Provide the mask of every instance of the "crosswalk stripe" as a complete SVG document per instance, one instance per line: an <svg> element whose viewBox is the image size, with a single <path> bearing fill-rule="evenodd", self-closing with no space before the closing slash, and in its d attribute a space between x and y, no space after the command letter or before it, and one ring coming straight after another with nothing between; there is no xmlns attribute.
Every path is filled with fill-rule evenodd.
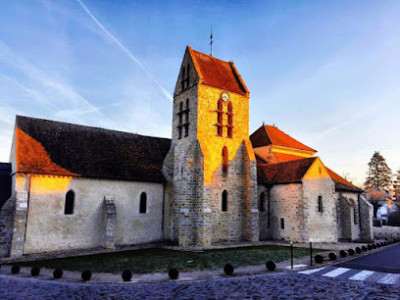
<svg viewBox="0 0 400 300"><path fill-rule="evenodd" d="M375 272L372 271L364 270L362 271L361 271L354 275L349 278L351 280L364 280L370 276Z"/></svg>
<svg viewBox="0 0 400 300"><path fill-rule="evenodd" d="M315 273L324 269L326 268L324 267L320 268L307 270L297 272L299 273L309 275Z"/></svg>
<svg viewBox="0 0 400 300"><path fill-rule="evenodd" d="M323 275L322 276L334 278L347 272L351 270L347 268L338 268L336 269L331 271Z"/></svg>
<svg viewBox="0 0 400 300"><path fill-rule="evenodd" d="M378 283L387 284L393 284L397 282L400 277L400 275L398 274L388 274L384 276L378 281L377 281Z"/></svg>

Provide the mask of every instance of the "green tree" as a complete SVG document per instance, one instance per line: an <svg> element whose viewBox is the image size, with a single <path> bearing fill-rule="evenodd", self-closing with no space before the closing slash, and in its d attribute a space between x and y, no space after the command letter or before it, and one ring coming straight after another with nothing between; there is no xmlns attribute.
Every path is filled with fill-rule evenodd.
<svg viewBox="0 0 400 300"><path fill-rule="evenodd" d="M395 175L393 187L394 187L394 194L397 201L400 199L400 168L396 173Z"/></svg>
<svg viewBox="0 0 400 300"><path fill-rule="evenodd" d="M382 155L377 151L373 155L368 165L369 167L367 177L364 186L366 190L390 190L392 183L392 173L390 169Z"/></svg>
<svg viewBox="0 0 400 300"><path fill-rule="evenodd" d="M367 167L369 167L366 180L364 184L364 187L367 191L369 195L369 202L373 205L374 211L374 217L377 217L377 211L382 204L385 199L385 194L384 190L390 190L392 183L392 173L385 160L381 154L377 150L373 155ZM378 197L379 193L383 194Z"/></svg>

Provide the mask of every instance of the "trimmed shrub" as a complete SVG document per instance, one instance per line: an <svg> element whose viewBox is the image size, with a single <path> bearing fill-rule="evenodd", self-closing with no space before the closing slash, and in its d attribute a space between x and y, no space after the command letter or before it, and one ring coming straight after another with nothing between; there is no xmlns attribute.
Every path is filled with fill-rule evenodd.
<svg viewBox="0 0 400 300"><path fill-rule="evenodd" d="M131 280L132 276L132 272L129 270L124 270L122 273L122 278L124 282L132 281Z"/></svg>
<svg viewBox="0 0 400 300"><path fill-rule="evenodd" d="M340 253L340 256L344 258L345 256L346 258L347 254L345 250L340 250L339 255Z"/></svg>
<svg viewBox="0 0 400 300"><path fill-rule="evenodd" d="M337 258L336 254L332 252L328 254L329 259L333 261L335 261Z"/></svg>
<svg viewBox="0 0 400 300"><path fill-rule="evenodd" d="M85 270L81 273L81 277L83 281L88 281L90 280L92 276L92 272L89 270Z"/></svg>
<svg viewBox="0 0 400 300"><path fill-rule="evenodd" d="M31 270L31 276L35 277L39 275L40 273L40 268L38 267L32 267Z"/></svg>
<svg viewBox="0 0 400 300"><path fill-rule="evenodd" d="M352 256L356 253L355 252L353 248L352 250L351 248L347 250L349 255Z"/></svg>
<svg viewBox="0 0 400 300"><path fill-rule="evenodd" d="M324 259L321 255L316 255L314 258L315 262L318 264L319 264L323 263Z"/></svg>
<svg viewBox="0 0 400 300"><path fill-rule="evenodd" d="M366 252L368 250L366 246L363 246L361 247L362 251Z"/></svg>
<svg viewBox="0 0 400 300"><path fill-rule="evenodd" d="M13 265L11 269L11 273L14 274L18 274L20 271L20 266L18 265Z"/></svg>
<svg viewBox="0 0 400 300"><path fill-rule="evenodd" d="M170 279L174 280L178 279L179 275L179 270L175 268L171 268L168 273Z"/></svg>
<svg viewBox="0 0 400 300"><path fill-rule="evenodd" d="M265 264L268 271L274 271L276 268L276 264L272 261L267 261L266 264Z"/></svg>
<svg viewBox="0 0 400 300"><path fill-rule="evenodd" d="M230 276L233 275L234 272L234 268L232 264L229 263L224 265L224 270L225 274Z"/></svg>
<svg viewBox="0 0 400 300"><path fill-rule="evenodd" d="M56 279L61 279L63 275L63 270L59 269L55 269L53 272L53 278Z"/></svg>
<svg viewBox="0 0 400 300"><path fill-rule="evenodd" d="M362 251L360 247L356 247L355 249L356 253L360 254Z"/></svg>
<svg viewBox="0 0 400 300"><path fill-rule="evenodd" d="M376 249L377 248L376 244L372 244L372 249Z"/></svg>
<svg viewBox="0 0 400 300"><path fill-rule="evenodd" d="M369 244L368 246L367 244L367 249L370 250L374 249L373 248L371 244Z"/></svg>

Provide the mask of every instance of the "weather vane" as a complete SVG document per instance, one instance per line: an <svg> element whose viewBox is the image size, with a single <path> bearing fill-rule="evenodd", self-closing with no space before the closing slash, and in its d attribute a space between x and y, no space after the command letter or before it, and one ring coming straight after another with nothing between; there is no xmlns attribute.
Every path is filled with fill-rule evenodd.
<svg viewBox="0 0 400 300"><path fill-rule="evenodd" d="M212 26L211 27L210 42L210 56L213 56L213 52L212 47L213 43L213 39Z"/></svg>

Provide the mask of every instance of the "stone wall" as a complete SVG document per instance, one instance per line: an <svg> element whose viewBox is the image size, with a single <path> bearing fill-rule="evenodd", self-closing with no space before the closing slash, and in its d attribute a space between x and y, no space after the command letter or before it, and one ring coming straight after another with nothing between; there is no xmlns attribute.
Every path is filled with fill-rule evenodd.
<svg viewBox="0 0 400 300"><path fill-rule="evenodd" d="M363 241L368 242L373 241L374 236L373 235L373 206L363 197L365 196L360 195L359 199L360 209L360 226L361 230L360 239Z"/></svg>
<svg viewBox="0 0 400 300"><path fill-rule="evenodd" d="M290 240L297 242L302 242L303 238L299 229L300 228L304 227L303 223L305 219L299 218L299 214L303 214L303 206L301 201L302 197L302 190L303 188L301 183L293 184L289 184L275 185L271 188L270 193L271 219L271 223L270 230L272 239L281 240L281 239ZM283 219L284 225L283 230L281 227L281 219ZM260 217L265 219L265 216Z"/></svg>
<svg viewBox="0 0 400 300"><path fill-rule="evenodd" d="M114 200L117 218L113 227L116 246L122 245L137 244L163 240L162 223L163 217L162 213L163 207L163 184L135 182L102 180L79 178L34 175L31 179L27 223L23 253L32 253L70 249L88 248L104 246L105 231L108 227L104 224L104 200L106 195ZM64 214L66 193L70 190L75 192L74 211L71 215ZM144 215L139 213L139 200L142 192L147 193L147 211ZM42 238L45 233L46 238Z"/></svg>
<svg viewBox="0 0 400 300"><path fill-rule="evenodd" d="M400 238L400 227L388 226L384 226L380 227L373 227L373 235L374 239L385 239Z"/></svg>
<svg viewBox="0 0 400 300"><path fill-rule="evenodd" d="M305 228L303 238L303 242L336 242L338 238L337 233L336 218L336 200L334 190L334 182L329 178L323 177L321 178L316 178L303 180L303 187ZM318 197L322 196L322 212L318 212Z"/></svg>
<svg viewBox="0 0 400 300"><path fill-rule="evenodd" d="M271 211L270 198L268 188L264 185L258 185L257 194L257 198L259 202L258 204L260 207L261 195L263 192L264 196L264 204L265 210L263 211L259 211L259 240L264 240L272 238L271 229Z"/></svg>
<svg viewBox="0 0 400 300"><path fill-rule="evenodd" d="M0 257L8 257L10 254L11 247L13 235L14 224L14 220L16 201L16 195L14 195L6 201L2 208L0 212Z"/></svg>

